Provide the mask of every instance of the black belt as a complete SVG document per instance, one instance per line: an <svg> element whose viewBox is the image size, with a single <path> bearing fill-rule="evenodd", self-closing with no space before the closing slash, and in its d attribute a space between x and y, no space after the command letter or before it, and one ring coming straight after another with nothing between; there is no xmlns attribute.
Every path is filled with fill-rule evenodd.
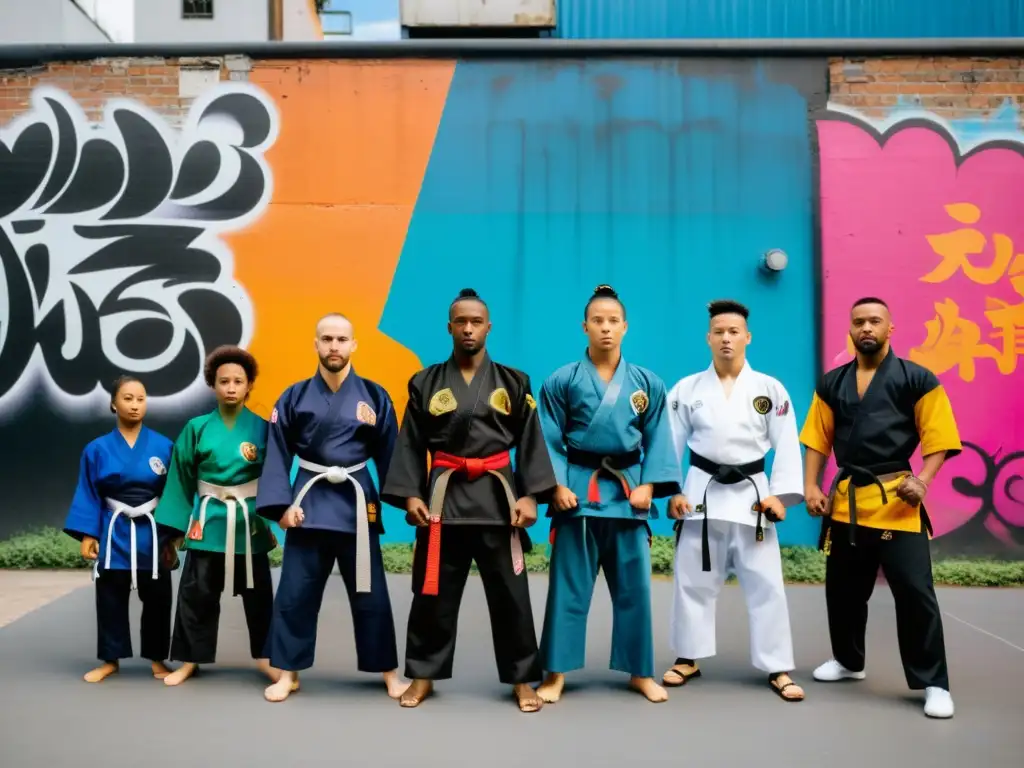
<svg viewBox="0 0 1024 768"><path fill-rule="evenodd" d="M831 528L831 507L840 482L845 479L850 479L847 490L849 513L849 541L852 546L856 546L856 528L857 524L856 503L856 488L876 485L880 491L883 505L888 503L887 494L879 475L913 471L909 461L894 461L871 465L866 467L852 464L840 466L832 482L828 495L829 513L823 516L818 545L819 550L825 551ZM921 509L922 517L929 534L933 533L931 524L922 502Z"/></svg>
<svg viewBox="0 0 1024 768"><path fill-rule="evenodd" d="M626 453L608 455L581 450L570 446L567 450L567 462L574 465L594 469L600 469L607 465L614 469L621 470L632 467L640 462L642 456L640 448Z"/></svg>
<svg viewBox="0 0 1024 768"><path fill-rule="evenodd" d="M699 469L712 476L705 488L702 503L695 508L698 514L703 514L702 543L702 570L708 573L711 569L707 509L707 489L713 481L725 485L735 484L746 480L754 487L757 501L757 516L756 541L763 541L764 534L762 520L761 501L758 488L751 475L764 472L765 464L764 457L742 465L724 465L718 464L690 450L690 465ZM674 526L677 546L681 533L683 520L679 519ZM774 515L768 515L769 519L774 519Z"/></svg>

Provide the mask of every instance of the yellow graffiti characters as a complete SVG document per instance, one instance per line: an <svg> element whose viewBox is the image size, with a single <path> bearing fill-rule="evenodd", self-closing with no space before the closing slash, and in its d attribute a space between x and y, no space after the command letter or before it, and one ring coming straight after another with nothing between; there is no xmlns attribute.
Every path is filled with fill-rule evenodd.
<svg viewBox="0 0 1024 768"><path fill-rule="evenodd" d="M1013 304L987 296L985 315L991 328L988 338L1000 340L997 345L982 342L983 331L979 324L962 316L959 305L948 296L944 301L935 303L936 316L925 323L927 337L921 345L910 350L910 360L931 369L937 376L956 367L961 380L972 382L976 375L976 360L992 359L1002 375L1011 375L1016 369L1018 357L1024 353L1024 302ZM928 242L941 261L933 270L921 278L923 282L938 283L947 281L959 271L975 284L992 285L1007 276L1016 292L1024 299L1024 254L1016 254L1012 238L998 232L992 236L994 256L985 264L972 260L970 256L980 256L986 249L988 238L981 232L969 226L951 232L927 236ZM977 206L967 203L958 203L944 206L950 217L963 224L974 224L980 219L981 211Z"/></svg>

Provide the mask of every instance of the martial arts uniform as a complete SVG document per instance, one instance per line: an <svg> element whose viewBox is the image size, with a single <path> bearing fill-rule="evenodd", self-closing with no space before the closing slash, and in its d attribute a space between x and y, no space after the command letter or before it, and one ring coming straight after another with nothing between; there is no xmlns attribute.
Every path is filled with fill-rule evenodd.
<svg viewBox="0 0 1024 768"><path fill-rule="evenodd" d="M251 656L255 659L266 658L265 647L272 613L273 593L268 554L275 544L268 523L251 512L266 451L267 421L247 408L241 409L232 428L225 425L217 409L188 421L175 444L167 484L156 513L156 522L185 536L183 547L187 552L178 589L178 595L171 646L171 660L207 665L215 662L222 592L241 596L248 626Z"/></svg>
<svg viewBox="0 0 1024 768"><path fill-rule="evenodd" d="M94 572L98 640L97 655L102 662L112 662L133 656L129 618L130 591L137 589L142 604L141 625L141 657L158 663L168 659L172 603L171 575L160 563L161 540L153 514L167 479L167 467L171 459L172 441L143 425L131 447L117 429L90 442L81 455L78 482L63 531L81 542L87 536L97 540L99 547Z"/></svg>
<svg viewBox="0 0 1024 768"><path fill-rule="evenodd" d="M267 454L256 502L258 513L277 522L291 505L301 508L305 517L301 525L287 530L281 576L275 598L270 647L270 665L283 670L299 671L313 666L319 613L327 580L336 561L348 593L354 628L358 670L365 672L385 672L398 668L394 623L379 540L383 531L380 503L367 463L374 461L380 482L386 477L398 429L394 407L388 394L378 383L359 377L352 368L336 393L331 390L319 373L286 389L271 414ZM299 461L294 486L289 478L294 457Z"/></svg>
<svg viewBox="0 0 1024 768"><path fill-rule="evenodd" d="M716 655L716 601L728 573L735 573L745 596L748 611L752 665L770 675L791 672L795 667L791 632L778 537L774 523L761 513L758 506L765 497L776 496L787 509L803 500L803 475L797 426L790 398L782 383L745 363L728 397L712 363L705 371L683 378L669 391L670 421L680 461L687 446L691 455L683 491L694 510L676 524L677 541L674 570L675 596L671 612L671 642L679 664ZM770 479L765 472L765 456L774 449Z"/></svg>
<svg viewBox="0 0 1024 768"><path fill-rule="evenodd" d="M815 670L814 678L825 681L864 676L867 607L880 565L893 594L897 619L898 641L907 684L913 690L936 688L949 691L949 684L941 614L933 584L929 543L931 527L924 504L916 509L898 498L895 491L905 477L914 473L909 460L920 444L922 456L945 451L947 459L960 454L962 447L949 399L934 373L890 351L876 371L862 399L857 395L856 360L828 372L818 383L800 438L803 444L827 457L834 450L838 470L828 494L830 515L823 518L820 546L826 553L826 600L833 659Z"/></svg>
<svg viewBox="0 0 1024 768"><path fill-rule="evenodd" d="M603 568L613 604L612 645L609 668L638 677L654 676L654 651L651 604L650 518L657 518L657 509L643 510L630 506L630 492L639 485L653 484L655 499L680 494L681 474L668 421L665 384L654 373L621 359L610 382L604 382L588 355L584 359L558 369L542 385L539 400L539 414L558 483L575 493L578 507L561 512L549 506L552 545L547 602L541 642L541 657L544 670L561 674L584 667L587 621L598 570Z"/></svg>
<svg viewBox="0 0 1024 768"><path fill-rule="evenodd" d="M413 600L408 623L405 675L411 678L437 680L451 678L459 607L471 564L476 561L486 594L500 682L517 685L541 680L541 673L524 556L532 547L526 530L510 526L516 498L530 494L542 504L556 483L527 374L494 362L486 356L468 385L453 358L426 368L409 379L409 400L381 499L404 510L407 498L420 498L430 506L430 525L417 528L413 568ZM511 449L516 451L515 472L511 468Z"/></svg>

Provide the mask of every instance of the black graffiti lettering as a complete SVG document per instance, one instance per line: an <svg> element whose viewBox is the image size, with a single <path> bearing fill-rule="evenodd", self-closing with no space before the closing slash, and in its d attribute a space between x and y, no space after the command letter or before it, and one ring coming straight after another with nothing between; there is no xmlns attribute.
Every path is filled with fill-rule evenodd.
<svg viewBox="0 0 1024 768"><path fill-rule="evenodd" d="M980 501L979 508L971 520L977 524L984 524L987 518L991 517L998 521L998 527L1017 545L1024 546L1024 526L1020 525L1024 517L1024 478L1021 474L1024 470L1024 451L1014 451L1000 457L1001 450L991 455L978 445L963 440L963 446L978 455L984 464L985 475L979 483L964 476L953 476L951 483L954 490L962 495Z"/></svg>
<svg viewBox="0 0 1024 768"><path fill-rule="evenodd" d="M49 380L66 395L85 396L125 371L141 378L152 397L172 396L190 387L200 375L205 354L221 343L245 343L252 324L247 299L230 272L230 253L218 234L244 225L260 214L269 199L270 179L262 156L275 137L277 118L270 100L254 89L229 83L213 96L196 102L182 130L176 131L141 105L119 104L96 130L88 126L81 110L65 93L44 87L33 94L34 110L0 136L0 299L0 401L27 379L37 349Z"/></svg>

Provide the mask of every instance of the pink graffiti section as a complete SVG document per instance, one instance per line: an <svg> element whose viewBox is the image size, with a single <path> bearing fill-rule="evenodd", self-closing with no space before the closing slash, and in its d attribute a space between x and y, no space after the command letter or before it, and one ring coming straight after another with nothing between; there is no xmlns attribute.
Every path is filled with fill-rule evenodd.
<svg viewBox="0 0 1024 768"><path fill-rule="evenodd" d="M1020 478L1023 461L1015 453L1023 450L1024 394L1024 272L1024 146L992 144L960 156L955 143L942 128L915 121L890 129L884 138L866 124L838 115L818 121L821 171L820 185L824 286L824 353L829 368L851 359L848 335L850 304L863 295L883 297L893 312L895 352L935 371L950 396L963 440L977 445L988 457L968 448L945 468L926 499L937 537L967 524L981 525L995 539L1009 544L1011 532L1024 528L1024 490Z"/></svg>

